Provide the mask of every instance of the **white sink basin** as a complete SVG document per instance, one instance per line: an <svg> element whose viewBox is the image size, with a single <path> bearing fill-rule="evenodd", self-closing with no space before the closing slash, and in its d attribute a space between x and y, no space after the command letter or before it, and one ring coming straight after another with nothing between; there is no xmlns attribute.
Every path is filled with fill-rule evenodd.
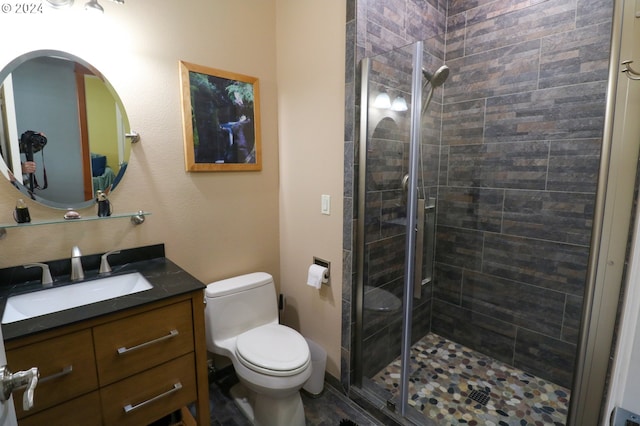
<svg viewBox="0 0 640 426"><path fill-rule="evenodd" d="M114 276L58 287L51 288L29 293L8 297L2 321L3 324L10 323L43 315L61 311L147 290L154 287L138 272L124 275Z"/></svg>

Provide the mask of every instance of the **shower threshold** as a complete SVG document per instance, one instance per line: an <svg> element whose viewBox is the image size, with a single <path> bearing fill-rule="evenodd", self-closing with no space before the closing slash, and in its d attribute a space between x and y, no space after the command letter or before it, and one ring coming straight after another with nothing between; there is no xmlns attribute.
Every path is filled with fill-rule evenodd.
<svg viewBox="0 0 640 426"><path fill-rule="evenodd" d="M570 393L568 389L522 371L432 333L430 333L411 347L411 376L409 385L410 405L428 418L440 425L464 424L473 425L565 425L568 410ZM399 397L400 359L396 359L372 378L371 382L390 393L395 400Z"/></svg>

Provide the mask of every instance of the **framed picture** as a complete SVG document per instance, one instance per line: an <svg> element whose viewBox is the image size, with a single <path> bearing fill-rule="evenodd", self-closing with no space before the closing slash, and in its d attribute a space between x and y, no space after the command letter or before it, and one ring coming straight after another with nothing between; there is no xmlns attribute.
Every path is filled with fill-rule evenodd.
<svg viewBox="0 0 640 426"><path fill-rule="evenodd" d="M257 78L197 65L180 61L180 75L181 79L185 161L186 170L190 172L211 171L249 171L262 170L260 134L259 92L259 83Z"/></svg>

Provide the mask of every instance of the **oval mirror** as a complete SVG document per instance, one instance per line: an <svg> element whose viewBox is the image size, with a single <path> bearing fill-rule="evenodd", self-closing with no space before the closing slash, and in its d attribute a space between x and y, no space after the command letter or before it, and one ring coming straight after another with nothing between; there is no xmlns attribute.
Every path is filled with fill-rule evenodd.
<svg viewBox="0 0 640 426"><path fill-rule="evenodd" d="M41 50L27 53L10 62L0 73L0 104L2 108L0 112L0 171L24 195L50 207L63 209L88 207L95 202L95 195L98 190L109 192L117 187L126 169L130 152L129 123L120 98L103 76L87 62L69 53L52 50Z"/></svg>

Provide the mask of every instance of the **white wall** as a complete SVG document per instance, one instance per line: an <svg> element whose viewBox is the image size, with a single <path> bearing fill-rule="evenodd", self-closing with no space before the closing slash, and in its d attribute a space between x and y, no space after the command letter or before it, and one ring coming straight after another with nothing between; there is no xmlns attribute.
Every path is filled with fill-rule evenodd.
<svg viewBox="0 0 640 426"><path fill-rule="evenodd" d="M280 241L282 289L287 299L287 307L283 316L284 322L300 330L328 352L327 371L335 377L340 378L340 348L342 281L342 217L344 150L344 81L346 0L321 1L277 0L278 98L280 142ZM331 262L331 284L318 290L306 285L308 268L315 256ZM331 215L321 215L321 194L331 196Z"/></svg>
<svg viewBox="0 0 640 426"><path fill-rule="evenodd" d="M104 74L122 98L133 129L141 134L142 140L132 151L130 164L123 181L110 198L116 212L144 210L152 213L143 226L133 227L127 219L10 229L7 238L0 242L0 267L66 257L75 243L86 253L164 242L169 257L205 283L236 274L262 269L279 277L278 164L275 27L274 1L213 1L209 0L171 1L139 0L120 5L104 0L105 14L94 18L83 11L84 1L76 1L72 10L56 11L46 8L43 15L0 14L0 68L23 52L39 49L65 50L86 60ZM262 172L186 173L184 163L178 60L258 77L260 81L262 122L263 168ZM0 184L0 223L11 222L17 192L3 180ZM33 221L53 217L61 217L63 213L29 203ZM90 209L80 213L87 215L96 214Z"/></svg>

